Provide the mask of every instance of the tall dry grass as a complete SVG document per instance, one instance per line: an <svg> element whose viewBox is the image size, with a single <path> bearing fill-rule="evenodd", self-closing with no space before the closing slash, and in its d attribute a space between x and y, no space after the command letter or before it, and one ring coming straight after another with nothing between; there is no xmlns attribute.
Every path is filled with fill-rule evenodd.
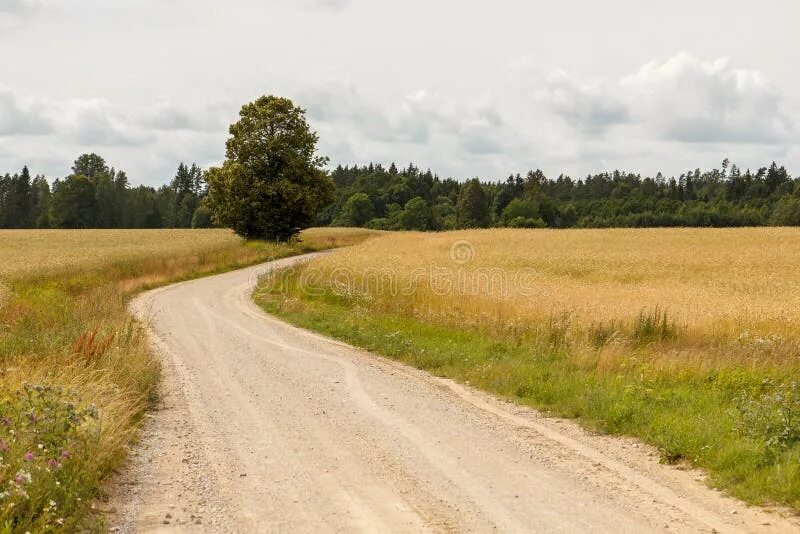
<svg viewBox="0 0 800 534"><path fill-rule="evenodd" d="M313 229L303 233L299 242L288 244L243 241L226 230L100 230L71 231L0 231L0 278L8 289L0 307L0 516L0 531L71 531L92 528L100 518L86 514L92 499L98 496L104 479L121 463L136 434L138 423L154 396L159 377L159 364L149 349L143 330L127 313L127 300L138 291L170 282L205 275L310 250L333 247L357 239L344 230ZM359 240L371 235L358 231Z"/></svg>
<svg viewBox="0 0 800 534"><path fill-rule="evenodd" d="M641 320L652 314L666 314L666 328L675 332L658 339L667 342L672 361L675 351L687 351L680 356L698 365L728 361L733 356L792 360L798 353L800 330L800 230L784 228L751 229L684 229L535 231L523 230L481 230L434 234L397 233L315 260L312 264L326 288L372 309L403 314L436 323L467 325L496 333L524 331L546 337L559 336L575 345L604 346L609 354L623 341L636 342L642 337ZM705 351L701 359L692 354L700 347Z"/></svg>

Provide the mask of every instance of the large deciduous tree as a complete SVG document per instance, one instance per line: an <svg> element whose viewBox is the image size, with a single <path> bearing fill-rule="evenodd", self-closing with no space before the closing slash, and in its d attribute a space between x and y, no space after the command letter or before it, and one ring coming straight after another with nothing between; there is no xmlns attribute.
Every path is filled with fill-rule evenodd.
<svg viewBox="0 0 800 534"><path fill-rule="evenodd" d="M217 224L230 227L242 237L285 241L312 224L316 213L333 199L333 182L323 169L328 159L317 155L317 134L311 130L305 116L305 110L294 105L291 100L274 96L264 96L242 107L239 121L230 127L230 136L226 145L226 160L221 167L210 169L207 174L208 193L206 202Z"/></svg>

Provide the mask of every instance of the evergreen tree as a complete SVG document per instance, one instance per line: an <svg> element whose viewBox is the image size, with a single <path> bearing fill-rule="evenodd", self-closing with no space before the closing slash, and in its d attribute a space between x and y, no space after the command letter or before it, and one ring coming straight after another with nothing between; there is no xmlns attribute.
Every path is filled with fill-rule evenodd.
<svg viewBox="0 0 800 534"><path fill-rule="evenodd" d="M50 186L46 179L42 176L38 176L33 180L32 187L32 201L31 226L38 228L50 228Z"/></svg>
<svg viewBox="0 0 800 534"><path fill-rule="evenodd" d="M188 228L192 227L192 221L194 214L198 207L201 199L203 178L201 169L194 163L190 168L183 163L180 163L177 172L170 185L172 190L170 211L171 211L172 226L180 228Z"/></svg>
<svg viewBox="0 0 800 534"><path fill-rule="evenodd" d="M56 180L53 185L50 203L50 222L53 228L90 228L95 227L95 215L96 211L95 188L91 180L82 174L74 174L62 180Z"/></svg>
<svg viewBox="0 0 800 534"><path fill-rule="evenodd" d="M488 227L490 223L490 216L488 200L487 196L479 180L476 178L464 184L459 195L457 207L457 224L459 228L481 228Z"/></svg>

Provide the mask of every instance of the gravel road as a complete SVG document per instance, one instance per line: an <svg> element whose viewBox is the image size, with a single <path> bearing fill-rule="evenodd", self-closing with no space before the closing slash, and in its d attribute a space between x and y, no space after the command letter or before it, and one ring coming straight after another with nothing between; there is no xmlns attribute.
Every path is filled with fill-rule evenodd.
<svg viewBox="0 0 800 534"><path fill-rule="evenodd" d="M152 341L164 360L162 405L148 418L141 442L132 453L130 465L114 485L107 511L112 532L192 531L197 532L423 532L427 531L578 532L782 532L800 529L797 520L772 512L748 507L707 487L700 472L659 464L656 452L632 439L592 435L569 421L544 417L536 411L500 401L488 395L288 325L262 313L249 296L259 272L304 260L305 256L170 286L143 294L131 306L137 316L148 323Z"/></svg>

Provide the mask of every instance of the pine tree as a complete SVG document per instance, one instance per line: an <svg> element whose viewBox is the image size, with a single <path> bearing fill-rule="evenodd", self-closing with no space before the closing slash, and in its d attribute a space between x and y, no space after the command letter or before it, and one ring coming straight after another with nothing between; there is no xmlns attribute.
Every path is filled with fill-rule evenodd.
<svg viewBox="0 0 800 534"><path fill-rule="evenodd" d="M489 204L487 196L479 180L476 178L469 181L462 186L457 205L457 223L459 228L479 228L488 227L490 223L490 219Z"/></svg>

